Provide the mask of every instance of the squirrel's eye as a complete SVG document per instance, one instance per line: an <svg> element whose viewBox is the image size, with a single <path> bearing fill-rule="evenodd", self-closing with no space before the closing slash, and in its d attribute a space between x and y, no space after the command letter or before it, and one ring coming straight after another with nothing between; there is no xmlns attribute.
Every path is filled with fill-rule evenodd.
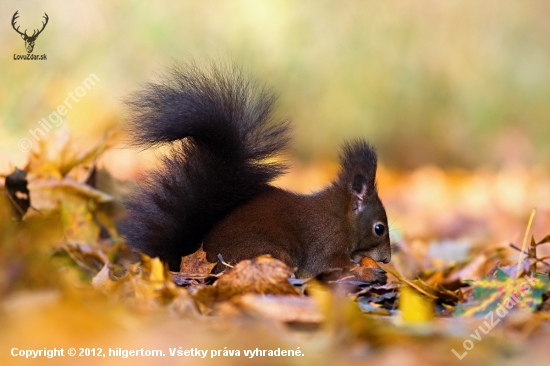
<svg viewBox="0 0 550 366"><path fill-rule="evenodd" d="M380 223L376 223L373 228L374 233L378 236L383 236L385 232L385 228L384 224Z"/></svg>

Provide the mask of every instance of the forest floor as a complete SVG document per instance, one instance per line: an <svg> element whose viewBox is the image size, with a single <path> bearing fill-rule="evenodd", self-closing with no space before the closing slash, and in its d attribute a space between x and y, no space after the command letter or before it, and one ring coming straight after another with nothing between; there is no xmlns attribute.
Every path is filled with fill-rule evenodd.
<svg viewBox="0 0 550 366"><path fill-rule="evenodd" d="M376 286L351 277L338 278L328 271L310 279L294 279L291 269L273 258L263 257L241 263L216 277L208 273L212 267L199 252L183 259L180 272L171 272L157 259L144 256L135 258L115 229L121 217L119 196L125 186L97 166L98 157L111 146L106 140L83 153L65 136L32 152L25 170L5 172L1 185L7 199L0 206L0 340L2 365L42 364L61 365L161 364L341 365L367 364L380 365L547 365L550 359L550 196L550 173L536 167L508 166L498 170L481 168L474 171L448 170L428 166L405 172L379 168L378 187L389 216L393 250L391 263L381 266L388 272L388 284ZM276 184L299 192L318 188L335 176L335 165L325 164L304 167L298 165Z"/></svg>

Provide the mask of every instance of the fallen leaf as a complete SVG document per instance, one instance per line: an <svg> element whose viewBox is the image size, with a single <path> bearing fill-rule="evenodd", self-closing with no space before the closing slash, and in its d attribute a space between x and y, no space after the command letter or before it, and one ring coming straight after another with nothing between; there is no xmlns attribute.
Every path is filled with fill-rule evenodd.
<svg viewBox="0 0 550 366"><path fill-rule="evenodd" d="M113 201L113 197L84 183L80 183L71 178L57 179L52 179L40 178L30 175L28 187L31 193L32 201L32 207L40 212L45 212L59 209L59 203L72 196L78 196L85 199L89 199L90 208L93 209L95 204L104 203Z"/></svg>
<svg viewBox="0 0 550 366"><path fill-rule="evenodd" d="M202 248L193 253L184 257L182 257L180 267L180 274L187 274L195 276L204 276L208 275L216 264L217 263L211 263L206 260L206 254Z"/></svg>
<svg viewBox="0 0 550 366"><path fill-rule="evenodd" d="M268 255L264 255L250 260L244 260L238 263L231 269L217 280L213 286L203 286L193 295L197 300L204 304L210 304L221 301L225 301L237 296L250 293L257 294L286 295L299 295L298 290L288 282L288 278L293 272L282 262Z"/></svg>
<svg viewBox="0 0 550 366"><path fill-rule="evenodd" d="M86 200L77 196L71 196L60 202L60 209L66 240L68 243L75 244L79 244L83 243L89 245L95 243L99 236L100 230L99 226L93 219L93 215L89 208Z"/></svg>
<svg viewBox="0 0 550 366"><path fill-rule="evenodd" d="M254 312L275 321L289 323L320 323L323 319L316 302L312 297L301 297L285 295L263 295L247 294L238 299L237 304L243 309Z"/></svg>
<svg viewBox="0 0 550 366"><path fill-rule="evenodd" d="M401 319L406 323L410 323L417 324L426 323L433 319L434 313L433 305L431 299L422 295L408 286L404 286L400 288L399 304L399 308L401 315Z"/></svg>
<svg viewBox="0 0 550 366"><path fill-rule="evenodd" d="M448 290L439 284L435 286L431 286L426 283L420 279L412 280L407 279L402 276L395 270L387 266L384 266L384 269L389 273L393 275L400 283L405 284L416 290L422 294L434 300L440 300L452 303L455 303L459 301L459 296L457 292Z"/></svg>
<svg viewBox="0 0 550 366"><path fill-rule="evenodd" d="M66 177L70 174L74 178L78 178L74 168L84 168L84 166L91 163L113 144L116 132L110 133L104 138L95 143L91 148L83 152L79 145L73 140L70 133L64 124L46 139L39 140L37 149L32 150L29 159L27 170L30 174L44 178L49 178L60 179Z"/></svg>
<svg viewBox="0 0 550 366"><path fill-rule="evenodd" d="M538 274L533 277L525 277L517 279L509 277L504 271L497 269L495 276L487 276L478 281L470 283L473 288L473 300L467 303L458 304L454 316L470 316L485 315L502 307L502 312L507 312L513 308L531 311L535 310L542 302L542 295L550 291L550 281L547 275Z"/></svg>

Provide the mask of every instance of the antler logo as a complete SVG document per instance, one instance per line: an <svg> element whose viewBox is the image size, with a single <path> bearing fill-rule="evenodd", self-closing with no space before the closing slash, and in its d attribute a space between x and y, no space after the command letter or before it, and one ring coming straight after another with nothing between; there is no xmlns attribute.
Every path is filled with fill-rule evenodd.
<svg viewBox="0 0 550 366"><path fill-rule="evenodd" d="M42 29L38 30L34 30L31 36L27 35L27 29L23 33L19 31L19 25L16 29L16 20L19 16L17 10L12 19L12 26L15 31L20 34L25 42L25 46L27 53L31 54L34 48L35 42L39 34L43 31L47 24L49 19L47 14L45 12L43 18L45 18L45 22L42 22Z"/></svg>

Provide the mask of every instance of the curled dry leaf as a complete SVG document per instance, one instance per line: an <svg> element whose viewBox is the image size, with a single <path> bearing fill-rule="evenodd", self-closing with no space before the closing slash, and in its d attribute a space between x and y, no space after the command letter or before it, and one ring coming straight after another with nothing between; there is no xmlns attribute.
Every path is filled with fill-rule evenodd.
<svg viewBox="0 0 550 366"><path fill-rule="evenodd" d="M299 295L299 291L289 283L288 278L292 272L284 263L268 255L264 255L251 260L245 260L240 262L233 268L219 278L213 286L205 286L199 289L195 294L195 298L200 302L204 304L210 304L221 301L229 300L235 296L252 293L257 294L282 295Z"/></svg>

